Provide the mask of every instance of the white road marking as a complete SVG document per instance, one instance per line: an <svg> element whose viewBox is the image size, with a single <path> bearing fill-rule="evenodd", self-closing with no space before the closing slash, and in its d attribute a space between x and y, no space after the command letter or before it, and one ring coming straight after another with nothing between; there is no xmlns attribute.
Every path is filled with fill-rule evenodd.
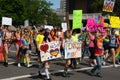
<svg viewBox="0 0 120 80"><path fill-rule="evenodd" d="M0 79L1 80L14 80L19 79L26 78L34 76L36 76L36 74L32 75L28 74L30 75L26 75L13 77L2 79Z"/></svg>
<svg viewBox="0 0 120 80"><path fill-rule="evenodd" d="M11 52L15 52L17 51L11 50L9 51Z"/></svg>
<svg viewBox="0 0 120 80"><path fill-rule="evenodd" d="M39 75L37 74L27 74L29 75L25 75L13 77L1 79L0 80L15 80L19 79L32 77L37 76ZM87 68L74 69L69 69L68 72L75 71L80 71L92 69L94 67L85 67ZM65 70L56 70L58 71L54 71L49 74L59 73L57 72L63 72ZM106 68L113 67L113 65L108 65L110 66L102 66L102 68ZM45 75L45 73L42 73L42 75ZM120 65L117 66L120 67Z"/></svg>

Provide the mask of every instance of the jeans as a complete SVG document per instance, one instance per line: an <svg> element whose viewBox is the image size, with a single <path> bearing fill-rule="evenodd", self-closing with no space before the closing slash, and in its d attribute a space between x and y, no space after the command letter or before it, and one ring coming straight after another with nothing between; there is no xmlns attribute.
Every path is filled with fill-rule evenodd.
<svg viewBox="0 0 120 80"><path fill-rule="evenodd" d="M90 53L89 48L84 48L84 49L82 53L82 60L86 54L89 58L90 57Z"/></svg>
<svg viewBox="0 0 120 80"><path fill-rule="evenodd" d="M94 66L94 68L90 71L95 72L97 69L97 75L101 75L101 71L102 67L101 69L102 66L103 56L96 56L96 60L97 64L98 65Z"/></svg>

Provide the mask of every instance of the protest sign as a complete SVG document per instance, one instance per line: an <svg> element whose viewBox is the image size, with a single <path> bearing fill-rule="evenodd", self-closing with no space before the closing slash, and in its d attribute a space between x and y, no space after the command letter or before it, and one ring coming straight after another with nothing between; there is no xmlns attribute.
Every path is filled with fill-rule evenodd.
<svg viewBox="0 0 120 80"><path fill-rule="evenodd" d="M45 25L44 28L47 29L52 30L53 28L53 26L47 25Z"/></svg>
<svg viewBox="0 0 120 80"><path fill-rule="evenodd" d="M98 30L99 29L101 33L104 33L106 31L103 29L104 23L104 18L101 16L97 16L94 18L89 18L87 19L86 30L90 32L93 32Z"/></svg>
<svg viewBox="0 0 120 80"><path fill-rule="evenodd" d="M61 23L61 25L64 33L67 29L67 23Z"/></svg>
<svg viewBox="0 0 120 80"><path fill-rule="evenodd" d="M65 59L74 58L82 57L81 56L81 50L82 46L81 48L82 43L80 42L65 42Z"/></svg>
<svg viewBox="0 0 120 80"><path fill-rule="evenodd" d="M54 42L50 42L43 44L41 44L39 48L40 49L40 53L41 61L46 61L59 58L61 57L60 51L60 47L61 43L60 41L52 41Z"/></svg>
<svg viewBox="0 0 120 80"><path fill-rule="evenodd" d="M73 28L72 26L73 29L82 28L82 10L74 10L73 13Z"/></svg>
<svg viewBox="0 0 120 80"><path fill-rule="evenodd" d="M109 12L113 12L114 4L115 4L115 0L104 0L103 9L103 11Z"/></svg>
<svg viewBox="0 0 120 80"><path fill-rule="evenodd" d="M2 17L2 25L12 25L12 18L6 17Z"/></svg>
<svg viewBox="0 0 120 80"><path fill-rule="evenodd" d="M120 28L120 18L116 16L110 16L110 24L112 28Z"/></svg>
<svg viewBox="0 0 120 80"><path fill-rule="evenodd" d="M95 26L98 27L103 27L104 25L104 20L103 16L97 16L93 19L95 19Z"/></svg>
<svg viewBox="0 0 120 80"><path fill-rule="evenodd" d="M87 20L86 29L87 31L91 32L95 31L95 22L94 18L88 18Z"/></svg>

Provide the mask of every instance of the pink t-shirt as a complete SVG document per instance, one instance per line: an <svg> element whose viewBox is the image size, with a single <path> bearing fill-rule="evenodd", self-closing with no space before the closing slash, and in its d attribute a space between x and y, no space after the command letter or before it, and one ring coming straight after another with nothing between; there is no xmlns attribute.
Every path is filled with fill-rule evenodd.
<svg viewBox="0 0 120 80"><path fill-rule="evenodd" d="M90 42L89 47L94 47L94 42L93 42L95 38L93 35L90 35Z"/></svg>

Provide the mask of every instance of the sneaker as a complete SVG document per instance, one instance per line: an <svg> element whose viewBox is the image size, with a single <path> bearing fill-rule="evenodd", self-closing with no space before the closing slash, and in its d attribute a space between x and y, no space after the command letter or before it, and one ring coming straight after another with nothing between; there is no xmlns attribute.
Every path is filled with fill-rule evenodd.
<svg viewBox="0 0 120 80"><path fill-rule="evenodd" d="M114 64L113 67L115 67L115 68L119 66L116 64Z"/></svg>
<svg viewBox="0 0 120 80"><path fill-rule="evenodd" d="M116 63L119 64L120 64L120 63L119 59Z"/></svg>
<svg viewBox="0 0 120 80"><path fill-rule="evenodd" d="M104 62L103 60L102 65L105 66L106 64L105 60Z"/></svg>
<svg viewBox="0 0 120 80"><path fill-rule="evenodd" d="M63 74L64 77L67 77L67 72L64 71Z"/></svg>
<svg viewBox="0 0 120 80"><path fill-rule="evenodd" d="M45 79L48 80L52 80L50 77L49 79Z"/></svg>
<svg viewBox="0 0 120 80"><path fill-rule="evenodd" d="M41 78L42 78L42 73L41 75L40 71L38 71L38 77Z"/></svg>
<svg viewBox="0 0 120 80"><path fill-rule="evenodd" d="M95 76L102 78L102 75L98 74Z"/></svg>
<svg viewBox="0 0 120 80"><path fill-rule="evenodd" d="M96 75L95 74L95 73L92 69L90 72L91 77L92 76Z"/></svg>
<svg viewBox="0 0 120 80"><path fill-rule="evenodd" d="M21 65L22 64L18 63L18 67L21 67Z"/></svg>
<svg viewBox="0 0 120 80"><path fill-rule="evenodd" d="M32 64L28 64L27 66L28 68L32 66Z"/></svg>
<svg viewBox="0 0 120 80"><path fill-rule="evenodd" d="M4 66L7 67L8 67L8 62L4 62Z"/></svg>

